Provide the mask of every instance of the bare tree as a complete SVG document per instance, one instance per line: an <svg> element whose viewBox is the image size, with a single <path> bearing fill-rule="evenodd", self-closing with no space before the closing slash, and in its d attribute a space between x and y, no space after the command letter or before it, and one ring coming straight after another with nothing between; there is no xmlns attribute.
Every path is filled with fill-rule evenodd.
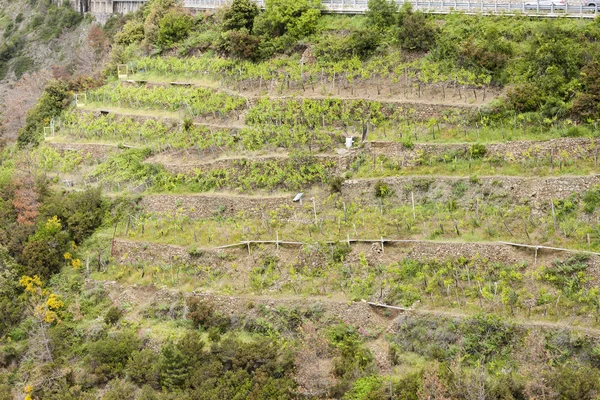
<svg viewBox="0 0 600 400"><path fill-rule="evenodd" d="M19 129L24 126L27 113L31 108L35 106L45 87L47 82L52 78L52 74L47 69L33 73L23 75L20 80L9 89L6 94L4 104L1 111L2 117L0 128L0 132L5 138L10 139L16 138Z"/></svg>

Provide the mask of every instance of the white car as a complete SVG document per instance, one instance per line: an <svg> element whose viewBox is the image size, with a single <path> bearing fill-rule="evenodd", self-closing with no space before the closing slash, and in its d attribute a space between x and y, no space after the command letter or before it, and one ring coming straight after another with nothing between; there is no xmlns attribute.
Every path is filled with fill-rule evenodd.
<svg viewBox="0 0 600 400"><path fill-rule="evenodd" d="M526 9L538 9L548 10L554 8L560 9L565 7L565 0L539 0L537 1L530 1L525 3L524 5Z"/></svg>

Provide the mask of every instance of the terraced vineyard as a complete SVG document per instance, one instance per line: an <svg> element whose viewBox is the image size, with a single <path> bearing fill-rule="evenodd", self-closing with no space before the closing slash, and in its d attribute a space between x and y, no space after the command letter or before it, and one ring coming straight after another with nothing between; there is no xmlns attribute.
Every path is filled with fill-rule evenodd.
<svg viewBox="0 0 600 400"><path fill-rule="evenodd" d="M68 351L45 348L43 365L63 365L55 384L47 384L46 371L21 363L15 376L29 376L40 399L64 387L110 398L162 398L525 399L593 399L600 391L600 208L600 136L597 123L597 85L587 79L598 64L573 65L560 57L572 50L561 47L553 24L570 24L565 29L594 50L597 27L574 21L522 22L511 34L502 25L513 20L492 20L489 26L465 16L448 16L434 29L427 18L403 9L397 18L411 18L436 32L436 47L395 49L407 24L374 33L390 39L368 56L336 56L335 40L358 40L354 19L337 17L320 34L275 57L248 60L218 55L231 50L220 41L215 53L204 49L184 58L187 41L160 56L144 57L151 45L119 41L119 66L110 64L110 71L121 75L99 85L81 85L73 103L66 94L48 136L27 142L19 156L0 166L36 176L14 187L14 216L37 228L15 228L14 235L30 237L23 247L3 230L0 240L10 251L36 255L34 244L51 237L43 251L57 253L61 263L49 265L32 256L21 272L43 267L50 286L69 295L68 327L33 319L54 334L82 339ZM23 290L54 313L50 294L32 277L21 278ZM467 30L474 23L483 39L472 35L453 50L449 44ZM149 34L137 15L122 32ZM227 33L203 26L199 43L214 33L226 41ZM70 355L89 374L65 370ZM44 189L35 201L22 194L37 184ZM12 333L19 347L25 332ZM240 43L253 44L242 29ZM583 72L570 82L571 69Z"/></svg>
<svg viewBox="0 0 600 400"><path fill-rule="evenodd" d="M481 118L477 107L453 106L454 99L425 105L417 112L399 96L384 100L303 97L301 92L287 98L265 95L253 97L233 89L206 89L193 82L172 84L127 81L111 84L87 94L88 103L64 114L62 129L38 151L48 170L75 189L97 184L112 193L137 192L123 218L115 224L111 254L116 261L97 278L140 279L158 284L190 286L223 293L289 295L332 295L350 300L366 300L409 308L417 300L427 308L496 312L528 319L559 320L568 312L582 325L595 324L588 316L596 287L583 281L579 290L567 295L566 288L553 286L550 270L574 263L590 272L598 268L597 254L600 250L599 216L600 178L596 175L600 142L594 136L570 138L567 133L576 128L554 124L551 128L522 120L512 126L477 126ZM518 252L500 241L528 245ZM297 192L304 192L301 202L291 202ZM355 140L350 150L344 145L347 136ZM171 114L154 116L151 110L166 110ZM566 250L548 250L543 247L560 247ZM587 280L595 283L593 272Z"/></svg>

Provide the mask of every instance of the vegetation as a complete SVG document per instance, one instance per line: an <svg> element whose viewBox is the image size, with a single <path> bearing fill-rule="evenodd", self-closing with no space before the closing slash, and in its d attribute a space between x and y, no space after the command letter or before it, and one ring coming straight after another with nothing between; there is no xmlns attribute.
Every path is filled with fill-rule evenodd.
<svg viewBox="0 0 600 400"><path fill-rule="evenodd" d="M598 76L600 26L597 21L427 14L386 0L369 0L366 16L323 15L318 0L267 0L264 11L248 0L236 0L214 14L190 14L173 0L151 0L138 11L93 28L94 57L110 47L104 78L51 81L25 120L16 144L4 144L0 153L0 398L55 399L284 399L291 398L390 399L595 399L599 393L600 288L596 270L600 250L598 164ZM24 51L25 18L0 13L0 73L22 74L36 67ZM45 5L47 13L31 20L42 40L54 40L86 19L67 6ZM114 76L127 65L127 81ZM527 249L497 242L526 243ZM365 302L396 306L374 308Z"/></svg>

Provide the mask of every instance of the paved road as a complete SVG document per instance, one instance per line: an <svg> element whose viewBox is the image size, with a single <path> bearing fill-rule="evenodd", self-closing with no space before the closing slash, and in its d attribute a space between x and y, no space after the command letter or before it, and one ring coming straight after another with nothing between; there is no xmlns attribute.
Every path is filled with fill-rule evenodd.
<svg viewBox="0 0 600 400"><path fill-rule="evenodd" d="M515 2L517 3L490 1L471 2L459 1L418 1L411 1L414 8L429 13L445 14L457 11L476 14L491 15L501 14L512 15L522 14L541 17L557 17L564 16L574 18L593 18L597 15L600 3L592 7L586 7L581 4L572 4L545 6L538 5L533 2ZM346 14L363 14L367 9L367 0L321 0L326 12ZM200 10L208 10L218 8L231 2L230 0L184 0L184 7ZM254 0L260 7L264 7L265 0ZM400 6L404 1L396 1Z"/></svg>

